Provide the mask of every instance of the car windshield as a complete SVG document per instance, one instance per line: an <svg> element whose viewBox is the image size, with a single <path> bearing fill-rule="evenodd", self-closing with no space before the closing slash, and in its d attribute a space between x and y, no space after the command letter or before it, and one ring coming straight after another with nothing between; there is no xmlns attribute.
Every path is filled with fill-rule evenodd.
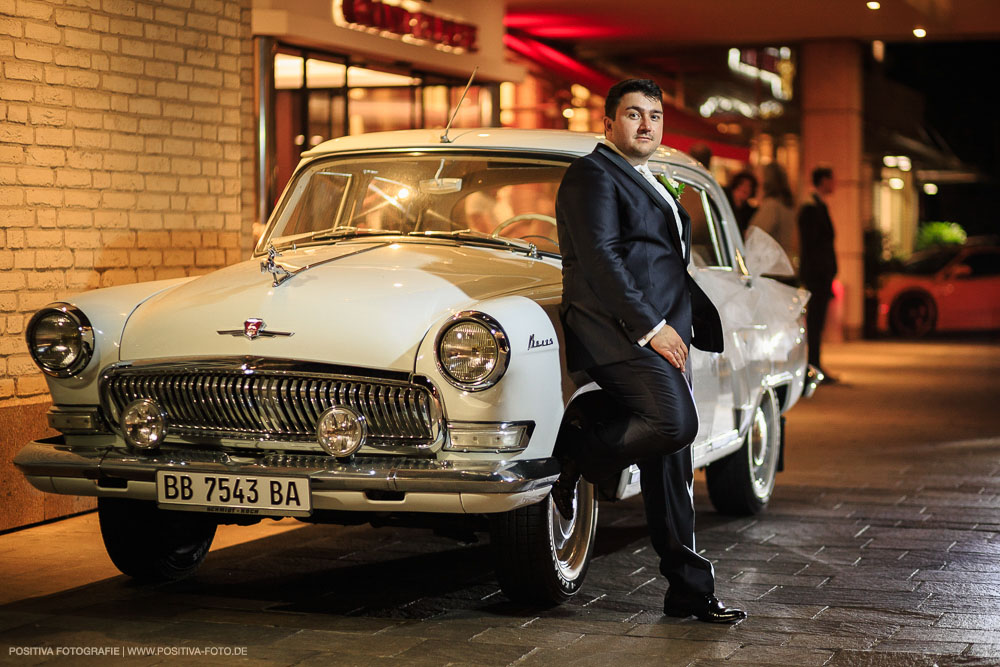
<svg viewBox="0 0 1000 667"><path fill-rule="evenodd" d="M460 240L485 241L492 237L520 246L535 245L539 251L558 253L555 219L555 195L569 161L491 154L415 152L342 157L316 161L299 173L290 184L258 248L259 253L271 243L277 248L307 245L360 236L403 235L451 236Z"/></svg>
<svg viewBox="0 0 1000 667"><path fill-rule="evenodd" d="M962 247L956 246L949 248L939 248L918 252L904 262L901 268L902 273L914 275L931 275L940 270L957 256Z"/></svg>

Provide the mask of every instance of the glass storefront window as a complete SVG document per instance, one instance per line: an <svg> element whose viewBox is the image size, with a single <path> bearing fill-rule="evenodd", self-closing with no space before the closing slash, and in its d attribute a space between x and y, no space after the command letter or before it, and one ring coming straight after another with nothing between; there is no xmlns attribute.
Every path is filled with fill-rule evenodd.
<svg viewBox="0 0 1000 667"><path fill-rule="evenodd" d="M273 61L274 73L275 103L273 124L276 141L276 187L279 192L285 187L302 153L325 141L346 135L414 128L444 128L461 97L466 82L394 66L378 67L369 62L355 64L349 56L323 53L288 45L279 45ZM493 125L499 87L495 84L471 86L452 127L480 127Z"/></svg>

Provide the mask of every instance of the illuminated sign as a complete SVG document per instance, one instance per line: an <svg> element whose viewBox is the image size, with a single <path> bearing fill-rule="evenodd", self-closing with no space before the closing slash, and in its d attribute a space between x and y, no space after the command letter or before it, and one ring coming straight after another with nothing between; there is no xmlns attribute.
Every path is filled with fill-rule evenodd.
<svg viewBox="0 0 1000 667"><path fill-rule="evenodd" d="M708 118L717 113L736 113L748 118L770 118L779 116L783 114L784 108L781 103L771 100L766 100L759 105L750 103L740 99L726 96L711 96L700 105L699 112L703 117Z"/></svg>
<svg viewBox="0 0 1000 667"><path fill-rule="evenodd" d="M794 66L791 60L791 51L787 46L779 49L766 49L762 50L730 48L728 54L728 64L730 69L751 78L757 79L769 85L773 96L778 99L785 100L791 99L792 81L794 74Z"/></svg>
<svg viewBox="0 0 1000 667"><path fill-rule="evenodd" d="M432 14L421 10L422 5L412 0L334 0L334 13L335 24L377 31L381 34L394 37L403 41L433 45L444 50L460 52L464 51L477 52L477 26Z"/></svg>

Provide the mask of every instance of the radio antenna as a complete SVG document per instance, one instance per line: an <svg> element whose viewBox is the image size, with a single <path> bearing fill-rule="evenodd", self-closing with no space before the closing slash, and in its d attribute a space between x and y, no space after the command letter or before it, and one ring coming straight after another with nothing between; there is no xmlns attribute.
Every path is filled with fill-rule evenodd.
<svg viewBox="0 0 1000 667"><path fill-rule="evenodd" d="M441 136L441 143L450 143L451 141L448 136L448 133L452 124L453 123L471 85L478 69L478 66L475 66L467 84L457 105L449 120L444 132Z"/></svg>

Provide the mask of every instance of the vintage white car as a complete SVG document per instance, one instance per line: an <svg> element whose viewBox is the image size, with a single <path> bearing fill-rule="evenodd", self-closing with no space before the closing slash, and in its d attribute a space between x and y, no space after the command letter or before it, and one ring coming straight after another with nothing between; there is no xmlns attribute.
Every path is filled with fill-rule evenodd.
<svg viewBox="0 0 1000 667"><path fill-rule="evenodd" d="M204 276L101 289L49 305L32 317L25 336L34 359L47 376L53 402L47 421L62 435L27 444L14 461L37 489L53 493L97 496L101 530L109 554L120 571L140 579L175 579L192 573L204 559L219 523L252 523L264 517L298 517L306 521L441 526L464 536L488 528L500 585L512 600L561 601L579 591L592 556L599 499L616 500L638 493L638 470L626 470L614 489L578 485L574 521L563 520L548 496L560 470L552 449L569 403L600 388L564 371L559 318L561 274L554 215L555 193L569 161L592 150L601 137L573 132L483 129L454 131L450 139L432 131L405 131L335 139L305 154L249 260ZM784 413L809 389L803 311L809 292L752 271L725 196L707 172L683 154L661 146L650 167L688 185L681 199L693 220L693 276L720 308L726 335L725 353L691 352L700 429L693 451L695 467L706 467L711 502L723 513L755 514L768 503L782 459Z"/></svg>

